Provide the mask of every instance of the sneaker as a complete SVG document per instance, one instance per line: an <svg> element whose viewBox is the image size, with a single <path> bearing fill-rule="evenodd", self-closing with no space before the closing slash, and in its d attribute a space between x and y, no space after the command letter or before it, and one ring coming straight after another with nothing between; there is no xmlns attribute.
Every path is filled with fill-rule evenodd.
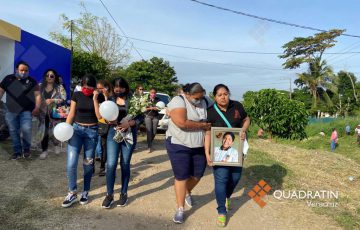
<svg viewBox="0 0 360 230"><path fill-rule="evenodd" d="M77 201L77 194L72 193L68 193L68 194L65 199L63 203L62 202L62 207L69 207L74 203Z"/></svg>
<svg viewBox="0 0 360 230"><path fill-rule="evenodd" d="M54 151L56 155L60 154L61 152L61 148L59 146L55 146Z"/></svg>
<svg viewBox="0 0 360 230"><path fill-rule="evenodd" d="M182 224L184 221L184 211L183 207L181 207L177 209L175 214L173 218L173 222L178 224Z"/></svg>
<svg viewBox="0 0 360 230"><path fill-rule="evenodd" d="M31 156L30 151L25 151L23 155L23 156L25 159L29 159Z"/></svg>
<svg viewBox="0 0 360 230"><path fill-rule="evenodd" d="M8 159L12 160L16 160L20 158L21 156L21 154L17 153L13 153L15 154L11 154L13 155Z"/></svg>
<svg viewBox="0 0 360 230"><path fill-rule="evenodd" d="M149 147L147 152L150 153L152 152L152 149L150 148Z"/></svg>
<svg viewBox="0 0 360 230"><path fill-rule="evenodd" d="M106 195L106 196L102 204L102 208L109 209L114 202L113 195Z"/></svg>
<svg viewBox="0 0 360 230"><path fill-rule="evenodd" d="M128 199L127 194L125 193L121 193L120 196L119 203L116 205L122 207L126 206Z"/></svg>
<svg viewBox="0 0 360 230"><path fill-rule="evenodd" d="M106 174L106 173L105 169L100 169L99 174L97 175L101 176L105 176Z"/></svg>
<svg viewBox="0 0 360 230"><path fill-rule="evenodd" d="M48 152L47 151L43 151L40 155L39 158L42 160L46 159L48 155Z"/></svg>
<svg viewBox="0 0 360 230"><path fill-rule="evenodd" d="M80 200L80 204L82 205L86 205L88 202L88 193L89 192L85 191L83 192L82 192Z"/></svg>
<svg viewBox="0 0 360 230"><path fill-rule="evenodd" d="M187 206L191 208L193 205L193 200L191 194L187 194L185 198L185 202L187 205Z"/></svg>

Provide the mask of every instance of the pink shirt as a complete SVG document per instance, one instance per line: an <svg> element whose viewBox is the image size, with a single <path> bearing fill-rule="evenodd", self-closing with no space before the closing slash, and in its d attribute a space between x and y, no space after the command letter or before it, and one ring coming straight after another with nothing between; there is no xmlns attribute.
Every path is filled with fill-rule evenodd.
<svg viewBox="0 0 360 230"><path fill-rule="evenodd" d="M338 136L336 129L335 131L333 131L331 136L331 140L335 140L335 142L337 142Z"/></svg>

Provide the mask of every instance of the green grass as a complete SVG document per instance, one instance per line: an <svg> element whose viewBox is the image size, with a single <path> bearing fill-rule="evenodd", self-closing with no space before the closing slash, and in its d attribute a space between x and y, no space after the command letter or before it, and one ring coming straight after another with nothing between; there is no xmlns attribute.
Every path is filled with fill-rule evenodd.
<svg viewBox="0 0 360 230"><path fill-rule="evenodd" d="M357 162L360 163L360 153L359 155L360 147L357 142L357 137L354 132L355 127L360 123L360 118L347 118L345 119L337 119L332 122L328 123L317 123L311 124L306 127L306 131L308 138L301 141L297 140L274 139L280 143L287 144L299 147L306 149L314 149L330 151L330 138L333 128L336 128L338 133L339 137L338 145L334 153L340 154ZM347 136L345 133L345 127L348 123L351 128L351 135ZM324 130L325 136L321 136L319 133Z"/></svg>
<svg viewBox="0 0 360 230"><path fill-rule="evenodd" d="M245 169L243 172L243 176L246 178L245 183L249 188L253 186L262 179L266 181L273 189L272 191L279 189L290 188L294 187L294 181L293 172L283 164L279 162L274 159L267 153L251 149L249 154L245 161Z"/></svg>

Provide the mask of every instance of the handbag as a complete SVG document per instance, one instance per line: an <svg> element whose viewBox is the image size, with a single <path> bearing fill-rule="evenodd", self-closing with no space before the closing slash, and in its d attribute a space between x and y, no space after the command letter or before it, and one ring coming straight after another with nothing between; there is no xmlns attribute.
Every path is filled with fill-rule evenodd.
<svg viewBox="0 0 360 230"><path fill-rule="evenodd" d="M106 136L107 135L109 130L109 126L105 121L105 119L101 118L103 119L98 120L98 134L102 137Z"/></svg>
<svg viewBox="0 0 360 230"><path fill-rule="evenodd" d="M50 113L50 117L54 119L63 119L67 118L68 114L69 114L70 108L66 105L58 105L60 106L56 106L51 109Z"/></svg>

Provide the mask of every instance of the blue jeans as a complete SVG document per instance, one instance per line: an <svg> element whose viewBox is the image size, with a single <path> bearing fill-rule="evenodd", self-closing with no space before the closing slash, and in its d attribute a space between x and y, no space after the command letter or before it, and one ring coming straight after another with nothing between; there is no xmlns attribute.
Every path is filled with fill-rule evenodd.
<svg viewBox="0 0 360 230"><path fill-rule="evenodd" d="M24 112L16 113L6 112L5 118L8 126L13 145L13 150L15 154L21 155L22 152L28 152L30 151L32 132L32 115L30 111L22 111ZM22 138L19 137L22 132Z"/></svg>
<svg viewBox="0 0 360 230"><path fill-rule="evenodd" d="M101 137L102 136L98 135L98 140L95 152L95 157L100 158L101 158L101 157L103 153L102 152L101 141Z"/></svg>
<svg viewBox="0 0 360 230"><path fill-rule="evenodd" d="M336 147L336 145L335 140L331 140L331 151L334 151Z"/></svg>
<svg viewBox="0 0 360 230"><path fill-rule="evenodd" d="M133 151L136 144L136 129L134 126L131 130L133 135L134 141L132 145L123 141L118 143L113 140L115 133L113 126L111 126L108 133L107 140L107 154L106 173L107 195L113 195L114 191L114 187L116 174L116 170L118 162L119 154L120 154L121 179L121 193L127 193L128 186L130 177L130 163Z"/></svg>
<svg viewBox="0 0 360 230"><path fill-rule="evenodd" d="M242 171L242 167L219 166L214 166L213 168L215 183L215 190L216 200L218 205L217 210L218 210L218 214L227 214L225 205L226 201L226 198L230 198L233 192L241 177Z"/></svg>
<svg viewBox="0 0 360 230"><path fill-rule="evenodd" d="M69 191L72 192L77 192L77 171L78 161L81 149L84 147L84 157L83 161L84 179L84 191L89 191L93 169L94 154L98 138L98 129L97 125L92 126L88 127L81 126L75 123L73 124L74 132L72 138L68 141L67 158L67 172Z"/></svg>

